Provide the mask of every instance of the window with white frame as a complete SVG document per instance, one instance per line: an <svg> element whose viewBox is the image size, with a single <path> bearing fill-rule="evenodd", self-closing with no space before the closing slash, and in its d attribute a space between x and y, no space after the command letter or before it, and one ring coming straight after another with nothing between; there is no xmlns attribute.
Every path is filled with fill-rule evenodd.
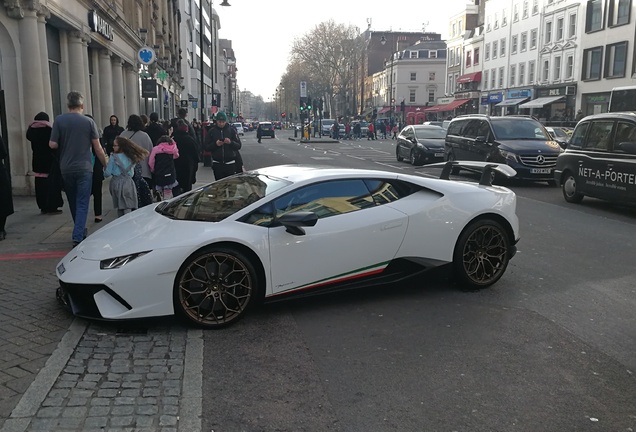
<svg viewBox="0 0 636 432"><path fill-rule="evenodd" d="M618 26L628 24L630 18L631 0L609 0L609 26Z"/></svg>
<svg viewBox="0 0 636 432"><path fill-rule="evenodd" d="M478 65L480 60L480 49L478 48L474 48L473 65Z"/></svg>
<svg viewBox="0 0 636 432"><path fill-rule="evenodd" d="M519 5L517 4L515 4L513 8L513 22L515 22L519 21Z"/></svg>
<svg viewBox="0 0 636 432"><path fill-rule="evenodd" d="M564 19L561 17L557 19L556 32L556 41L560 41L563 40L564 32Z"/></svg>
<svg viewBox="0 0 636 432"><path fill-rule="evenodd" d="M454 57L455 51L452 49L450 49L449 52L449 62L448 60L449 67L452 67L454 64Z"/></svg>
<svg viewBox="0 0 636 432"><path fill-rule="evenodd" d="M490 43L486 43L485 46L485 59L486 61L490 60Z"/></svg>
<svg viewBox="0 0 636 432"><path fill-rule="evenodd" d="M429 50L429 58L436 58L438 57L437 53L438 54L437 50Z"/></svg>
<svg viewBox="0 0 636 432"><path fill-rule="evenodd" d="M500 67L499 70L499 75L498 86L499 88L503 88L504 86L504 67Z"/></svg>
<svg viewBox="0 0 636 432"><path fill-rule="evenodd" d="M416 79L417 73L415 72L411 72L410 75L410 80L412 81L416 81Z"/></svg>
<svg viewBox="0 0 636 432"><path fill-rule="evenodd" d="M537 29L532 29L530 32L530 48L531 50L537 48Z"/></svg>
<svg viewBox="0 0 636 432"><path fill-rule="evenodd" d="M528 62L528 83L532 85L535 81L536 66L536 62L533 60Z"/></svg>
<svg viewBox="0 0 636 432"><path fill-rule="evenodd" d="M600 30L604 28L603 21L603 0L588 0L586 7L586 23L585 32L592 32Z"/></svg>
<svg viewBox="0 0 636 432"><path fill-rule="evenodd" d="M511 54L516 54L517 52L518 41L518 37L517 35L513 35L511 41Z"/></svg>
<svg viewBox="0 0 636 432"><path fill-rule="evenodd" d="M491 23L491 18L489 15L486 20L486 31L489 32L490 32L492 28Z"/></svg>
<svg viewBox="0 0 636 432"><path fill-rule="evenodd" d="M545 25L545 43L548 44L552 42L552 22L548 21Z"/></svg>
<svg viewBox="0 0 636 432"><path fill-rule="evenodd" d="M502 16L502 27L506 26L507 24L507 10L505 9L503 9Z"/></svg>
<svg viewBox="0 0 636 432"><path fill-rule="evenodd" d="M429 72L429 81L435 81L435 72Z"/></svg>
<svg viewBox="0 0 636 432"><path fill-rule="evenodd" d="M428 102L433 103L431 102L435 102L435 90L433 89L429 89L428 92Z"/></svg>
<svg viewBox="0 0 636 432"><path fill-rule="evenodd" d="M453 75L449 75L448 77L448 81L447 88L449 93L453 93L454 92L453 81Z"/></svg>
<svg viewBox="0 0 636 432"><path fill-rule="evenodd" d="M506 39L501 39L500 42L500 57L504 57L506 54Z"/></svg>
<svg viewBox="0 0 636 432"><path fill-rule="evenodd" d="M533 15L538 14L539 10L538 0L533 0L532 13Z"/></svg>
<svg viewBox="0 0 636 432"><path fill-rule="evenodd" d="M560 56L556 56L554 57L553 66L553 80L556 81L561 79L561 67L562 57Z"/></svg>
<svg viewBox="0 0 636 432"><path fill-rule="evenodd" d="M575 37L576 33L577 19L577 15L575 14L570 14L569 17L568 33L568 37L571 38Z"/></svg>
<svg viewBox="0 0 636 432"><path fill-rule="evenodd" d="M542 80L543 82L547 82L549 79L549 60L545 60L543 61L542 76Z"/></svg>
<svg viewBox="0 0 636 432"><path fill-rule="evenodd" d="M459 35L461 35L463 31L463 24L461 18L458 22L458 27Z"/></svg>
<svg viewBox="0 0 636 432"><path fill-rule="evenodd" d="M522 15L524 19L528 17L529 13L529 5L528 0L524 0L523 3L523 15Z"/></svg>
<svg viewBox="0 0 636 432"><path fill-rule="evenodd" d="M493 51L492 52L492 59L497 58L498 54L498 43L497 41L493 41L492 44Z"/></svg>
<svg viewBox="0 0 636 432"><path fill-rule="evenodd" d="M569 55L566 60L565 80L566 79L571 79L573 78L574 64L574 59L573 55Z"/></svg>
<svg viewBox="0 0 636 432"><path fill-rule="evenodd" d="M606 46L605 65L605 72L604 77L609 78L624 77L626 71L627 43L627 41L617 43Z"/></svg>
<svg viewBox="0 0 636 432"><path fill-rule="evenodd" d="M518 69L519 73L518 80L518 85L520 86L524 86L525 84L525 63L519 63Z"/></svg>
<svg viewBox="0 0 636 432"><path fill-rule="evenodd" d="M527 41L528 35L527 37L527 32L523 32L521 35L520 51L523 52L527 50Z"/></svg>
<svg viewBox="0 0 636 432"><path fill-rule="evenodd" d="M490 87L491 89L495 89L496 87L496 69L492 68L494 69L491 69L491 83Z"/></svg>
<svg viewBox="0 0 636 432"><path fill-rule="evenodd" d="M484 90L486 90L488 89L489 79L489 70L485 70L484 73L484 81L483 79L484 86Z"/></svg>
<svg viewBox="0 0 636 432"><path fill-rule="evenodd" d="M410 89L409 92L409 101L410 103L414 103L416 100L416 90L414 89Z"/></svg>
<svg viewBox="0 0 636 432"><path fill-rule="evenodd" d="M509 87L515 87L516 83L516 65L512 65L510 66L509 77Z"/></svg>
<svg viewBox="0 0 636 432"><path fill-rule="evenodd" d="M494 29L498 29L499 27L499 17L498 13L495 13L494 18Z"/></svg>
<svg viewBox="0 0 636 432"><path fill-rule="evenodd" d="M472 66L472 51L467 51L466 54L465 66L468 67Z"/></svg>
<svg viewBox="0 0 636 432"><path fill-rule="evenodd" d="M583 55L582 80L599 80L601 77L602 59L602 55L603 47L594 47L583 51Z"/></svg>
<svg viewBox="0 0 636 432"><path fill-rule="evenodd" d="M415 59L418 58L418 51L410 51L410 57L411 59Z"/></svg>
<svg viewBox="0 0 636 432"><path fill-rule="evenodd" d="M456 31L456 23L453 23L452 26L452 35L453 37L456 36L457 32Z"/></svg>

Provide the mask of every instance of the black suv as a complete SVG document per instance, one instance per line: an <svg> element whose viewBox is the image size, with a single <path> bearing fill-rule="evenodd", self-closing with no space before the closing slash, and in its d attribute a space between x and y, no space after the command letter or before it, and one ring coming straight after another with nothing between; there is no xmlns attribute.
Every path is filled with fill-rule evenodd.
<svg viewBox="0 0 636 432"><path fill-rule="evenodd" d="M604 113L585 117L578 123L570 140L567 149L557 160L554 176L557 182L562 185L563 194L566 201L576 203L580 202L585 195L607 200L636 203L636 112L624 112L620 113Z"/></svg>
<svg viewBox="0 0 636 432"><path fill-rule="evenodd" d="M472 115L459 116L451 121L448 127L445 142L445 160L459 160L482 161L505 163L517 171L517 179L540 181L546 181L552 185L556 184L553 172L557 158L563 150L551 137L542 124L532 117L526 116L510 116L496 117L476 114Z"/></svg>
<svg viewBox="0 0 636 432"><path fill-rule="evenodd" d="M275 138L275 132L274 125L270 122L260 122L257 131L257 138L260 139L266 136L270 136L271 138Z"/></svg>

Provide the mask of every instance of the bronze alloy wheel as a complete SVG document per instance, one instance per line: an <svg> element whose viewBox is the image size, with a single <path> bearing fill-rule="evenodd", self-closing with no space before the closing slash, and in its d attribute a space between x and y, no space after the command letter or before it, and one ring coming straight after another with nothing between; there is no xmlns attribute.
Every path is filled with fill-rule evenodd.
<svg viewBox="0 0 636 432"><path fill-rule="evenodd" d="M461 284L474 288L481 288L489 286L498 281L504 273L509 261L510 241L506 232L498 222L484 219L476 221L468 226L461 235L456 246L454 261L455 272Z"/></svg>
<svg viewBox="0 0 636 432"><path fill-rule="evenodd" d="M256 280L254 268L246 258L236 251L219 248L220 249L203 250L189 258L182 268L177 279L175 295L175 306L188 320L202 327L219 328L230 324L240 319L251 304L256 292Z"/></svg>

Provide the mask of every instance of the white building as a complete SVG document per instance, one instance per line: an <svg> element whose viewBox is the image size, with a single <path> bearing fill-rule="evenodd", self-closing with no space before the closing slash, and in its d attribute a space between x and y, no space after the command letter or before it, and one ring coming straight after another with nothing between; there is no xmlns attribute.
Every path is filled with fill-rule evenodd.
<svg viewBox="0 0 636 432"><path fill-rule="evenodd" d="M607 111L611 88L616 87L636 84L636 59L634 50L636 21L636 7L631 0L611 0L607 1L593 0L586 0L582 6L582 14L585 18L581 23L582 54L580 58L581 72L577 79L579 79L577 105L586 115Z"/></svg>

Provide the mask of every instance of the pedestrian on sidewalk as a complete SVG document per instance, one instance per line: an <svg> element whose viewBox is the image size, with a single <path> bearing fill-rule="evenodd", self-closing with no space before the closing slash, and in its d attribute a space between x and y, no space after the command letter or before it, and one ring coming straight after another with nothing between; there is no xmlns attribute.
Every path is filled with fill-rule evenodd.
<svg viewBox="0 0 636 432"><path fill-rule="evenodd" d="M63 206L62 189L62 180L59 170L59 160L57 155L57 151L50 148L49 144L52 128L48 114L44 112L40 112L35 116L34 121L30 123L26 135L27 140L31 142L32 154L32 168L35 179L35 185L36 203L42 214L58 214L63 212L58 208Z"/></svg>
<svg viewBox="0 0 636 432"><path fill-rule="evenodd" d="M152 203L152 199L151 190L153 186L152 175L148 162L148 157L153 148L153 144L149 136L144 130L143 122L140 116L136 115L131 115L128 119L126 130L122 132L120 136L129 139L147 151L147 156L138 162L139 167L135 167L134 177L133 179L137 187L138 205L139 208Z"/></svg>
<svg viewBox="0 0 636 432"><path fill-rule="evenodd" d="M153 175L153 181L155 189L160 193L162 199L169 199L180 194L181 190L177 181L177 175L174 160L179 158L179 152L176 144L171 137L164 135L159 139L157 144L152 150L148 159L150 168Z"/></svg>
<svg viewBox="0 0 636 432"><path fill-rule="evenodd" d="M179 158L174 161L176 172L177 181L183 192L188 192L192 190L192 186L196 180L196 173L198 169L199 158L199 154L196 143L188 133L188 126L180 119L177 123L177 129L174 134L173 138L176 143L179 153Z"/></svg>
<svg viewBox="0 0 636 432"><path fill-rule="evenodd" d="M150 122L148 126L146 127L145 131L149 136L153 145L153 146L157 145L158 139L165 135L166 135L166 131L162 125L159 121L159 117L158 113L154 112L149 115Z"/></svg>
<svg viewBox="0 0 636 432"><path fill-rule="evenodd" d="M236 173L236 163L237 153L241 148L242 144L235 129L228 124L225 112L219 112L216 116L216 124L208 131L204 148L211 151L212 161L212 168L214 172L215 178L217 180L230 176Z"/></svg>
<svg viewBox="0 0 636 432"><path fill-rule="evenodd" d="M93 174L91 192L93 199L94 221L95 223L99 223L103 220L102 213L102 187L104 179L104 167L96 156L93 149ZM100 144L102 145L102 149L105 151L103 140L103 134L98 127L98 131L100 134ZM86 114L86 116L94 120L91 114Z"/></svg>
<svg viewBox="0 0 636 432"><path fill-rule="evenodd" d="M79 244L87 235L86 223L91 191L93 170L91 148L93 148L96 156L102 164L106 166L106 158L99 141L99 134L95 122L90 118L83 115L84 105L84 98L82 94L72 90L67 96L67 105L69 112L58 116L54 122L49 143L50 148L60 150L60 167L64 183L64 187L74 223L74 227L72 236L73 246Z"/></svg>
<svg viewBox="0 0 636 432"><path fill-rule="evenodd" d="M397 140L397 135L399 131L398 126L399 125L395 124L392 129L392 138L393 140Z"/></svg>
<svg viewBox="0 0 636 432"><path fill-rule="evenodd" d="M135 166L139 161L148 156L148 152L130 140L121 136L116 138L113 144L113 153L104 172L105 177L112 177L109 188L113 202L113 207L117 209L118 218L138 208L137 191L133 178Z"/></svg>
<svg viewBox="0 0 636 432"><path fill-rule="evenodd" d="M8 153L3 140L0 135L0 241L6 239L6 233L5 228L7 217L14 213L11 182L9 173L5 165Z"/></svg>
<svg viewBox="0 0 636 432"><path fill-rule="evenodd" d="M114 139L118 136L124 131L123 127L119 125L119 120L117 116L111 114L109 121L109 125L104 128L103 133L103 139L106 150L106 154L109 155L113 152L113 145Z"/></svg>
<svg viewBox="0 0 636 432"><path fill-rule="evenodd" d="M370 122L368 126L368 133L367 140L375 140L375 133L374 122Z"/></svg>

